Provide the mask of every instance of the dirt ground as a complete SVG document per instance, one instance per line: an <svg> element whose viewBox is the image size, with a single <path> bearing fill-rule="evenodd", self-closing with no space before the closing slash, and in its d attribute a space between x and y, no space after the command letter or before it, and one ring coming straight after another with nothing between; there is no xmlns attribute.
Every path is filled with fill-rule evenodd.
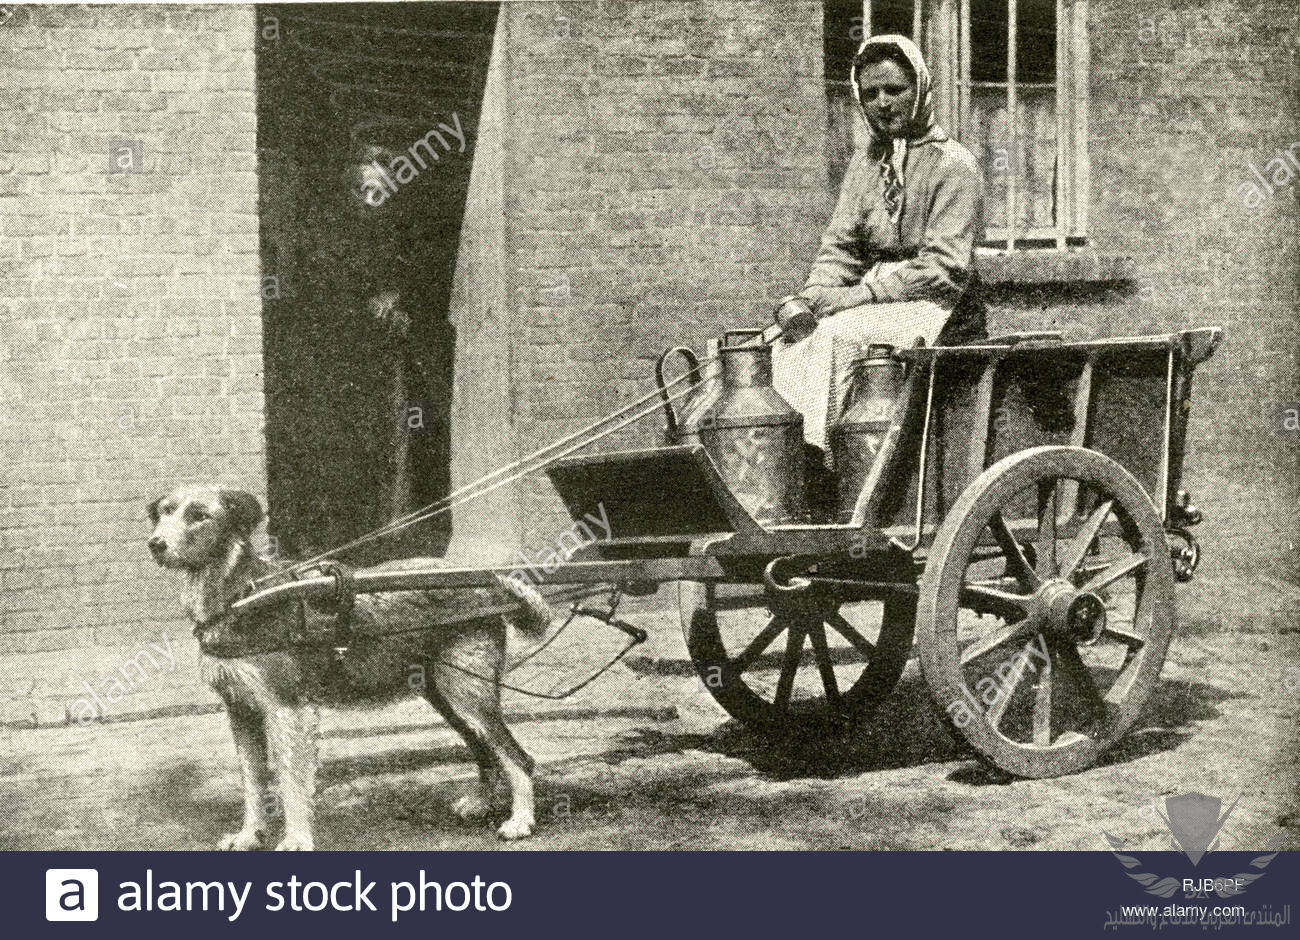
<svg viewBox="0 0 1300 940"><path fill-rule="evenodd" d="M1168 848L1165 826L1150 806L1167 794L1197 790L1229 799L1244 794L1225 832L1224 848L1256 849L1283 830L1288 848L1300 848L1297 700L1300 696L1300 625L1295 587L1203 583L1181 589L1182 625L1142 723L1096 766L1073 776L1042 781L1010 780L984 769L934 719L916 661L869 726L850 737L806 742L801 749L775 748L728 719L691 673L674 615L646 613L629 618L650 630L652 639L579 694L557 703L507 695L515 734L538 759L538 831L510 850L545 849L1104 849L1103 829L1137 848ZM93 726L0 731L0 849L205 849L238 826L241 802L235 760L223 714L203 714ZM369 713L325 713L317 845L325 849L489 849L502 847L488 826L467 826L453 818L448 806L474 779L468 751L421 701Z"/></svg>

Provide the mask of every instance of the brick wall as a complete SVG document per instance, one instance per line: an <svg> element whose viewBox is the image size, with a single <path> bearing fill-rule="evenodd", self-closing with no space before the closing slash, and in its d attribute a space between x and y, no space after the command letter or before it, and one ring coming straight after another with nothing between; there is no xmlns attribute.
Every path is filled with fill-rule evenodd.
<svg viewBox="0 0 1300 940"><path fill-rule="evenodd" d="M777 2L504 4L507 30L506 244L513 314L523 330L511 377L520 423L517 451L524 454L643 394L657 354L681 341L698 347L725 327L748 326L770 316L771 300L800 285L832 204L825 173L820 3L803 0ZM544 478L525 489L523 505L526 546L544 546L567 521ZM657 444L663 421L656 415L605 446Z"/></svg>
<svg viewBox="0 0 1300 940"><path fill-rule="evenodd" d="M0 263L0 440L5 459L0 505L0 654L139 641L178 615L173 592L144 552L144 502L175 480L220 480L263 492L263 442L252 8L235 6L167 7L151 6L11 7L0 29ZM109 173L110 147L116 140L138 142L142 173Z"/></svg>
<svg viewBox="0 0 1300 940"><path fill-rule="evenodd" d="M1091 242L1100 251L1131 257L1137 273L1133 283L1072 291L1057 288L1001 293L994 329L1018 329L1048 323L1087 335L1164 331L1192 326L1223 325L1226 339L1217 354L1197 372L1184 481L1207 516L1199 534L1208 549L1200 589L1218 576L1300 578L1300 452L1295 437L1275 433L1278 404L1300 400L1300 266L1295 185L1281 187L1258 208L1247 208L1239 187L1251 181L1250 161L1259 167L1300 138L1300 78L1295 49L1300 10L1287 0L1169 4L1147 0L1091 0Z"/></svg>

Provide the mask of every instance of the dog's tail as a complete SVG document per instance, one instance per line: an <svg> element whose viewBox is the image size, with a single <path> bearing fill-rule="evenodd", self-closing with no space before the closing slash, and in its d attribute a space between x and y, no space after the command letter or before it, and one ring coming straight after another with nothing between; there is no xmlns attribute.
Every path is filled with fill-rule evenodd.
<svg viewBox="0 0 1300 940"><path fill-rule="evenodd" d="M503 589L520 601L522 609L521 615L511 618L512 624L521 632L535 636L543 636L551 624L553 615L551 608L540 592L520 579L496 575L497 580Z"/></svg>

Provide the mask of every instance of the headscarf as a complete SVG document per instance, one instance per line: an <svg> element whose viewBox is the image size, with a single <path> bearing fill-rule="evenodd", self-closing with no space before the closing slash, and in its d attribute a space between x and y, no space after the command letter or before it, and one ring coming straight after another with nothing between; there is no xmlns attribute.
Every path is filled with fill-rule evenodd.
<svg viewBox="0 0 1300 940"><path fill-rule="evenodd" d="M861 110L872 140L870 152L879 162L881 191L893 221L898 222L903 210L906 160L909 146L948 139L947 135L935 122L931 75L919 49L909 38L894 33L868 37L855 54L850 73L852 93ZM881 140L867 118L858 83L858 67L864 52L871 46L889 46L901 52L910 65L915 78L916 90L913 112L902 137Z"/></svg>

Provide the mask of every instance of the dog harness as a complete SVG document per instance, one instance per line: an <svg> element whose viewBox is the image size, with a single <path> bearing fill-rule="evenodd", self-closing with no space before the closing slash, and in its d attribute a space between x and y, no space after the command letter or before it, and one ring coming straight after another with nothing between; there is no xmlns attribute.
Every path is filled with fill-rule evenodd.
<svg viewBox="0 0 1300 940"><path fill-rule="evenodd" d="M193 631L203 653L218 658L237 658L307 646L333 648L337 662L341 662L350 647L352 635L352 612L355 605L355 582L350 569L338 562L326 561L317 566L319 571L336 579L333 595L323 601L312 602L302 599L292 602L292 613L286 615L285 607L281 605L236 615L228 609L213 617L195 624Z"/></svg>

